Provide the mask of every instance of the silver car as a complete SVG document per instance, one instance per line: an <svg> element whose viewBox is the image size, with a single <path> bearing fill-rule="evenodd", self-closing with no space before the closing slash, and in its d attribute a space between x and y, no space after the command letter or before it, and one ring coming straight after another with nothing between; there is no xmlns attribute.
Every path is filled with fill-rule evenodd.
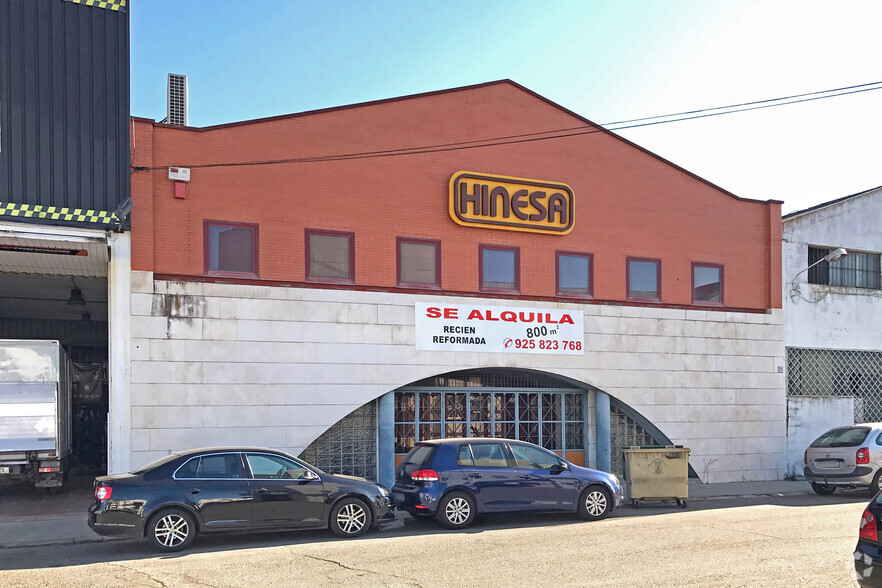
<svg viewBox="0 0 882 588"><path fill-rule="evenodd" d="M832 495L838 487L854 488L864 485L873 495L882 490L882 423L867 423L857 425L838 427L825 432L809 446L804 455L804 476L818 495Z"/></svg>

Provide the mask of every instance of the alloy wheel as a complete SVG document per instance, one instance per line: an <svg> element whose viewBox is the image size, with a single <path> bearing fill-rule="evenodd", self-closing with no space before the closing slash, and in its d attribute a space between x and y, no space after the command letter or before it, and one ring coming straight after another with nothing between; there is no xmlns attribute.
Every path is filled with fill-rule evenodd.
<svg viewBox="0 0 882 588"><path fill-rule="evenodd" d="M190 533L190 526L188 522L183 516L174 513L163 516L156 524L154 530L154 535L158 543L164 547L171 548L177 547L187 540Z"/></svg>
<svg viewBox="0 0 882 588"><path fill-rule="evenodd" d="M445 510L445 516L450 522L456 525L462 524L470 517L470 506L467 500L461 497L457 496L448 501Z"/></svg>
<svg viewBox="0 0 882 588"><path fill-rule="evenodd" d="M607 508L607 496L601 491L595 490L588 493L585 499L585 506L588 513L592 516L597 517L603 514Z"/></svg>
<svg viewBox="0 0 882 588"><path fill-rule="evenodd" d="M362 506L354 502L350 502L342 507L337 514L336 520L338 527L348 534L353 534L358 533L365 526L367 518L367 514Z"/></svg>

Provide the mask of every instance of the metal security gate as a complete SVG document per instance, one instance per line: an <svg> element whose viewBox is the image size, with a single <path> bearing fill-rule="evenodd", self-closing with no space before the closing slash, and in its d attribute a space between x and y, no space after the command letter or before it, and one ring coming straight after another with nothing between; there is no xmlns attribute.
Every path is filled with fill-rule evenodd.
<svg viewBox="0 0 882 588"><path fill-rule="evenodd" d="M578 464L586 463L586 389L563 387L560 382L546 375L492 369L488 370L472 370L430 378L395 391L395 456L405 455L419 440L464 437L495 437L524 440L553 451Z"/></svg>
<svg viewBox="0 0 882 588"><path fill-rule="evenodd" d="M854 423L882 421L882 352L876 351L814 349L788 347L786 351L787 371L787 393L791 396L849 396L854 398Z"/></svg>

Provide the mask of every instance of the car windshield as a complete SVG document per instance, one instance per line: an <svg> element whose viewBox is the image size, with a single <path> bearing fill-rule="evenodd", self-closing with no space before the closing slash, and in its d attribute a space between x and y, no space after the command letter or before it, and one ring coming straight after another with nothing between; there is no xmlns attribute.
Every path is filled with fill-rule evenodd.
<svg viewBox="0 0 882 588"><path fill-rule="evenodd" d="M866 438L870 431L870 427L844 427L831 430L820 436L816 441L812 443L811 447L825 447L829 448L838 447L852 447L860 445Z"/></svg>

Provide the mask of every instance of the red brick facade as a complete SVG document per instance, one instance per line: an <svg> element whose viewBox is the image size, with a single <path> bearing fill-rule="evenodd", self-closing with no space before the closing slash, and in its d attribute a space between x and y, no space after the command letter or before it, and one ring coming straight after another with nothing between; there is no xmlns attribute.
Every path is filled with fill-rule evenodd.
<svg viewBox="0 0 882 588"><path fill-rule="evenodd" d="M692 301L691 264L696 261L723 265L725 307L759 311L781 307L781 203L742 200L624 140L600 130L578 116L513 83L501 82L373 103L199 129L171 127L136 118L132 142L135 171L132 176L133 269L186 279L204 279L203 219L259 224L259 280L299 285L305 281L304 229L323 229L355 233L356 288L396 290L396 236L441 240L441 292L458 294L479 292L479 244L520 247L520 294L528 298L556 298L555 252L559 250L593 253L594 298L598 301L626 301L626 257L661 258L662 304L689 307ZM462 170L567 183L575 194L575 227L568 235L550 235L458 226L448 214L448 183L452 175ZM174 182L168 179L167 166L191 167L191 177L184 199L175 198ZM389 151L412 149L420 152L397 156ZM333 159L351 153L365 156Z"/></svg>

